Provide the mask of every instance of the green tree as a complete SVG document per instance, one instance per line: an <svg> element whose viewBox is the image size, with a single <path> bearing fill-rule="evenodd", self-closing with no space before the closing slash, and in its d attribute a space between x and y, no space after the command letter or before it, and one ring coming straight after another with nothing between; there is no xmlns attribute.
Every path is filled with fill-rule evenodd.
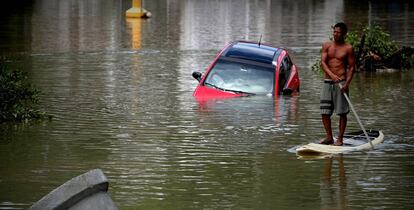
<svg viewBox="0 0 414 210"><path fill-rule="evenodd" d="M354 30L348 33L346 38L346 42L352 45L354 49L358 66L357 70L368 71L375 71L376 68L386 67L395 68L410 68L412 63L412 49L404 48L399 49L395 42L390 39L390 35L379 26L375 26L369 27L367 26L361 29ZM312 70L317 71L322 71L320 65L321 63L320 56L312 66Z"/></svg>
<svg viewBox="0 0 414 210"><path fill-rule="evenodd" d="M0 122L11 121L26 121L32 119L36 119L41 118L46 115L37 109L36 109L39 99L39 91L33 87L28 81L27 77L27 73L13 67L12 63L4 58L0 58Z"/></svg>

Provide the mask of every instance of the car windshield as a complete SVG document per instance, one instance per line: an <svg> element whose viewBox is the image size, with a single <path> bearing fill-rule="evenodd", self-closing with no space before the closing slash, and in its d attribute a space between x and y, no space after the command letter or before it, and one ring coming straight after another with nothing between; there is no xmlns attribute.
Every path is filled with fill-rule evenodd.
<svg viewBox="0 0 414 210"><path fill-rule="evenodd" d="M220 58L216 63L207 76L205 81L205 85L224 90L228 91L241 92L256 94L272 94L274 85L274 69L275 67L269 64L265 64L238 59Z"/></svg>

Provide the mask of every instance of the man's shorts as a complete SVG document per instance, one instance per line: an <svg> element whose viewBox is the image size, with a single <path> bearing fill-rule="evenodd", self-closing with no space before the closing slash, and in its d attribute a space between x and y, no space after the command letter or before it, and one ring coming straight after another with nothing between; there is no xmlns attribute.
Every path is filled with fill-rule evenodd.
<svg viewBox="0 0 414 210"><path fill-rule="evenodd" d="M342 93L340 89L339 85L330 80L325 80L321 91L320 100L320 109L321 114L332 115L335 110L335 113L339 115L344 114L348 114L349 112L349 106L344 95ZM345 82L346 81L342 81L339 83L344 84Z"/></svg>

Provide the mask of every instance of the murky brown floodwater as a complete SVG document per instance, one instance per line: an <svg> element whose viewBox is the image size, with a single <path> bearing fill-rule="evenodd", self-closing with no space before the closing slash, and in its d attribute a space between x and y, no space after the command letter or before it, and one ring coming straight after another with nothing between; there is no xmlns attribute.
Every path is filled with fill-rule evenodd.
<svg viewBox="0 0 414 210"><path fill-rule="evenodd" d="M144 1L144 7L153 13L153 18L145 20L125 20L124 13L131 5L130 0L108 1L64 1L40 0L23 3L1 13L0 48L3 53L22 56L24 69L29 71L31 82L42 91L41 102L46 111L54 116L53 121L18 125L1 124L0 165L0 209L26 208L53 189L71 178L94 168L101 168L110 180L110 194L120 209L395 209L408 209L414 207L414 118L414 75L414 71L365 73L356 74L351 89L351 98L366 127L383 130L386 142L370 152L358 152L321 160L300 160L288 149L323 137L318 108L321 75L311 71L310 67L318 56L321 43L329 38L331 25L340 20L346 21L352 28L361 23L379 24L387 29L398 44L414 46L414 3L407 1L390 2L352 1L225 0L221 1L159 0ZM235 39L258 40L261 34L264 41L288 48L294 62L300 67L301 91L299 96L274 98L253 97L214 102L201 106L191 96L197 82L191 76L192 71L204 71L225 44ZM359 127L354 118L350 115L348 130L355 130Z"/></svg>

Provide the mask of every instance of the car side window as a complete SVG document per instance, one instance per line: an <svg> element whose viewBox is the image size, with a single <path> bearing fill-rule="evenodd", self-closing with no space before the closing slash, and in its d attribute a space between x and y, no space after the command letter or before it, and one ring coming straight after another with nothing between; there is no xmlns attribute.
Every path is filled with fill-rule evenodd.
<svg viewBox="0 0 414 210"><path fill-rule="evenodd" d="M279 91L283 91L286 81L286 76L287 64L286 58L285 56L282 60L279 73Z"/></svg>
<svg viewBox="0 0 414 210"><path fill-rule="evenodd" d="M290 56L285 56L282 60L279 75L279 90L282 92L288 79L290 75L291 69L293 65L289 57Z"/></svg>
<svg viewBox="0 0 414 210"><path fill-rule="evenodd" d="M286 71L285 73L286 79L289 78L290 72L291 74L291 69L293 65L291 60L289 56L287 56L283 59L283 63L285 63L285 71Z"/></svg>

